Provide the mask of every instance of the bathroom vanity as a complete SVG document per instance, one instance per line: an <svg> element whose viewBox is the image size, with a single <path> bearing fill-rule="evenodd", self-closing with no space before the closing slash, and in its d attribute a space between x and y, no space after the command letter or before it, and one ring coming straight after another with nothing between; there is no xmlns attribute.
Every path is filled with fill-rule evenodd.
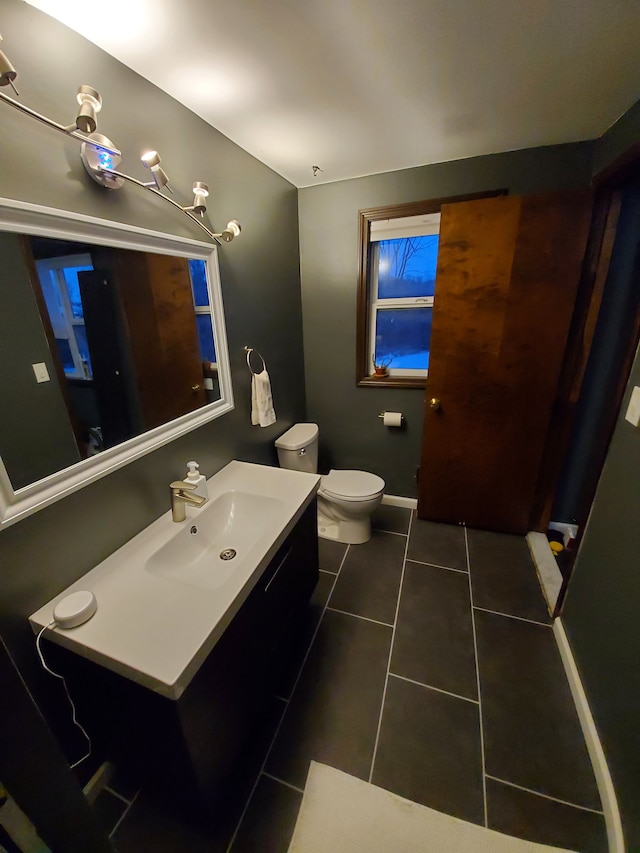
<svg viewBox="0 0 640 853"><path fill-rule="evenodd" d="M187 521L175 524L169 512L29 618L35 631L51 622L54 606L67 594L84 588L95 593L99 610L88 622L70 630L55 628L46 632L45 655L66 677L81 719L104 756L159 783L171 798L215 814L215 803L273 686L273 676L286 650L279 648L288 622L307 602L318 579L316 492L320 477L312 475L234 461L208 481L210 500L202 509L187 509ZM221 557L235 551L231 560Z"/></svg>

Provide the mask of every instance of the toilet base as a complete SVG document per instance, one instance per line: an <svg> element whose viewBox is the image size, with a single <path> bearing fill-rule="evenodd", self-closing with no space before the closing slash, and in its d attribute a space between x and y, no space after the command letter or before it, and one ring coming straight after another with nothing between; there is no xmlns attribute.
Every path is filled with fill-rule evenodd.
<svg viewBox="0 0 640 853"><path fill-rule="evenodd" d="M337 520L325 517L318 512L318 537L339 542L345 544L363 544L371 538L371 523L369 514L362 518L343 520Z"/></svg>

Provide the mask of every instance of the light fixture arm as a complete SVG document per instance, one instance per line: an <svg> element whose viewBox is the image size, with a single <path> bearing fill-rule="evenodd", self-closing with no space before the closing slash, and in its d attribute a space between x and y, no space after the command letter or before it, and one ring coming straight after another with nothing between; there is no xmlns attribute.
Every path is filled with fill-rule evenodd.
<svg viewBox="0 0 640 853"><path fill-rule="evenodd" d="M27 115L60 132L81 142L86 143L88 140L87 136L77 130L73 125L69 126L64 126L30 108L0 91L0 98L20 112ZM116 148L98 145L96 146L113 156L121 157L121 152ZM95 145L97 143L90 143Z"/></svg>
<svg viewBox="0 0 640 853"><path fill-rule="evenodd" d="M200 227L211 238L220 246L220 241L221 233L215 233L208 228L197 216L192 213L188 207L184 207L172 199L157 190L153 184L148 182L143 182L124 173L114 170L103 170L108 174L125 181L136 185L152 193L179 210L186 215Z"/></svg>

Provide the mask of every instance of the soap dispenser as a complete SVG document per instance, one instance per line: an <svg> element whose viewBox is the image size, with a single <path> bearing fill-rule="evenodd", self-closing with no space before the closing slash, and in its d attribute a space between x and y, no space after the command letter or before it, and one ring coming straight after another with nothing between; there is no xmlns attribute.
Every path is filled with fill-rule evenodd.
<svg viewBox="0 0 640 853"><path fill-rule="evenodd" d="M205 476L200 473L199 468L199 464L195 461L191 461L187 463L188 472L185 478L185 482L195 486L194 490L190 490L190 494L196 495L208 500L208 490Z"/></svg>

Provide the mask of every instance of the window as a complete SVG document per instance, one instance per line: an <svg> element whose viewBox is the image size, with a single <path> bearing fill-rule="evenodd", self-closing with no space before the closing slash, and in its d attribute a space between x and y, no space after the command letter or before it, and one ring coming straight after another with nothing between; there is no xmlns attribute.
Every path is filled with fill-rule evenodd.
<svg viewBox="0 0 640 853"><path fill-rule="evenodd" d="M85 328L78 276L79 272L93 270L90 254L43 259L36 262L37 270L62 365L66 376L78 379L92 379L91 361Z"/></svg>
<svg viewBox="0 0 640 853"><path fill-rule="evenodd" d="M370 231L369 334L369 358L371 367L383 367L389 376L427 377L438 248L440 213L433 213L422 216L389 219L372 222Z"/></svg>
<svg viewBox="0 0 640 853"><path fill-rule="evenodd" d="M436 292L436 270L442 205L506 194L504 190L362 210L359 213L359 274L356 353L356 383L361 386L379 386L424 387L428 373L432 317ZM387 369L383 376L375 376L375 366Z"/></svg>

